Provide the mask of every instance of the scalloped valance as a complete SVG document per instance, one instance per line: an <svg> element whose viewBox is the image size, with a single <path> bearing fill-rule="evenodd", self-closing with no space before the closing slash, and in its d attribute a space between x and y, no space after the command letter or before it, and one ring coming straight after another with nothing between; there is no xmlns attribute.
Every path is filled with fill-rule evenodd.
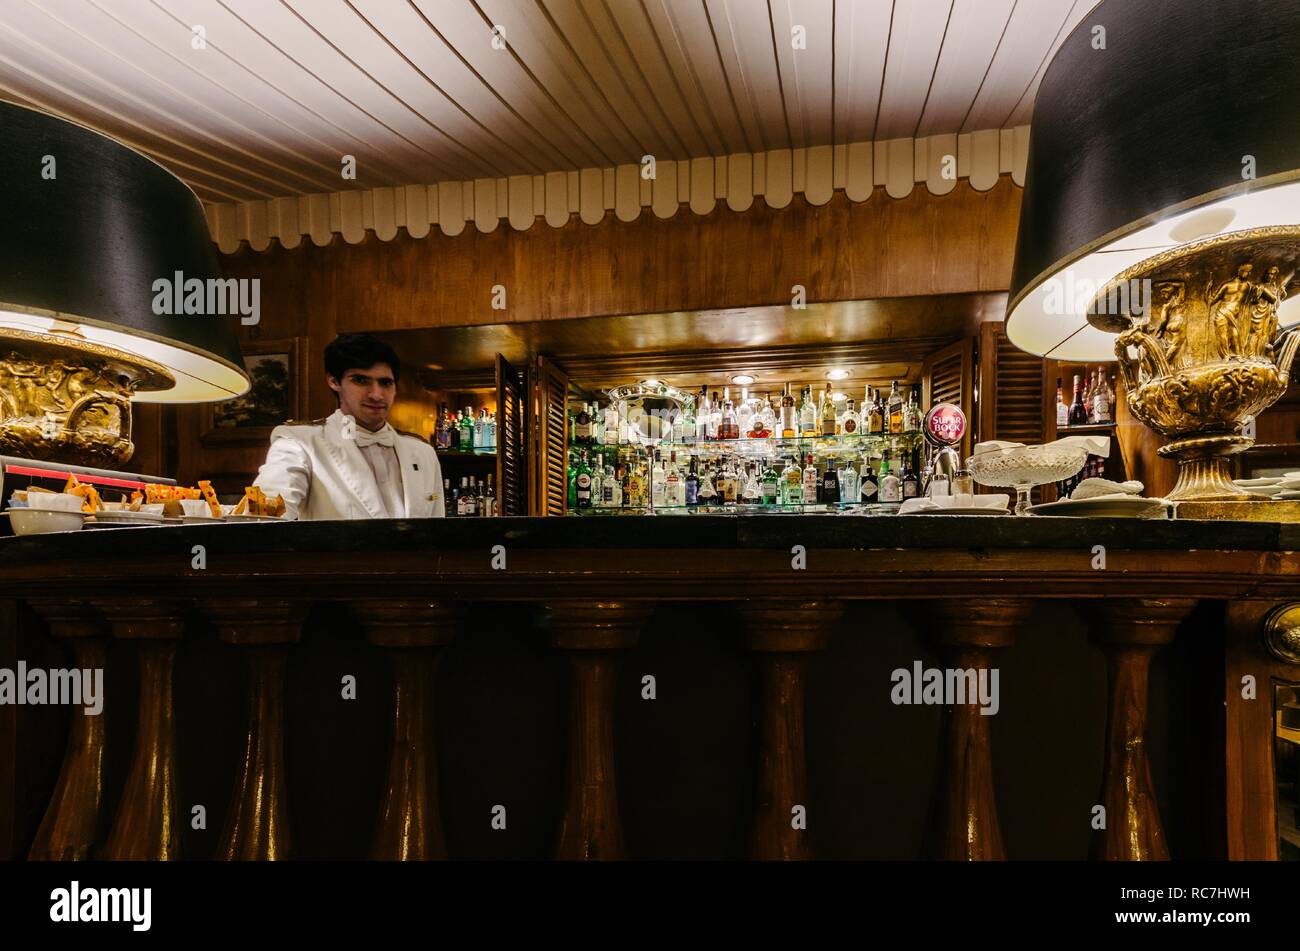
<svg viewBox="0 0 1300 951"><path fill-rule="evenodd" d="M721 200L733 211L745 211L758 196L770 207L783 208L799 193L813 205L824 205L838 189L854 202L866 201L881 186L891 198L906 198L919 181L935 196L948 193L963 179L976 191L988 191L1004 173L1023 187L1029 140L1028 125L1007 129L771 151L656 163L654 179L642 179L641 166L634 164L529 175L325 193L240 203L208 204L206 210L212 237L223 252L232 253L245 241L255 251L265 251L274 237L284 247L294 248L307 236L320 247L330 243L336 233L355 245L370 231L386 242L404 228L412 238L424 238L435 224L447 236L459 235L471 220L480 232L492 232L505 220L516 230L527 230L540 218L553 227L563 227L576 214L585 224L598 224L611 210L620 221L633 221L648 207L659 218L670 218L686 203L695 214L708 215Z"/></svg>

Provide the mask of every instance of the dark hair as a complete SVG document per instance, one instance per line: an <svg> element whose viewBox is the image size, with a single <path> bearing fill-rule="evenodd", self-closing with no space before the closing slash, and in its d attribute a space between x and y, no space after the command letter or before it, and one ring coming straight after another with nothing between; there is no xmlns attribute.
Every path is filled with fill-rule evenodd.
<svg viewBox="0 0 1300 951"><path fill-rule="evenodd" d="M395 382L400 378L400 362L395 351L386 343L368 334L340 334L324 349L324 363L326 372L340 382L349 369L367 369L378 363L386 363L391 368Z"/></svg>

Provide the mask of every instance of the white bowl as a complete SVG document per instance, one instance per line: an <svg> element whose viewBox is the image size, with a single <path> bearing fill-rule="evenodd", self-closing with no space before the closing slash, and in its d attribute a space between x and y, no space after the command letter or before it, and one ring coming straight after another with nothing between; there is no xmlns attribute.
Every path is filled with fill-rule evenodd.
<svg viewBox="0 0 1300 951"><path fill-rule="evenodd" d="M9 510L10 522L16 535L27 535L81 530L85 516L81 511L73 512L46 509L21 508Z"/></svg>
<svg viewBox="0 0 1300 951"><path fill-rule="evenodd" d="M200 499L195 500L192 499L178 500L185 516L193 518L214 518L209 505L206 500Z"/></svg>
<svg viewBox="0 0 1300 951"><path fill-rule="evenodd" d="M81 512L84 500L81 496L62 493L38 493L29 491L27 495L28 501L28 508L38 510L69 512Z"/></svg>

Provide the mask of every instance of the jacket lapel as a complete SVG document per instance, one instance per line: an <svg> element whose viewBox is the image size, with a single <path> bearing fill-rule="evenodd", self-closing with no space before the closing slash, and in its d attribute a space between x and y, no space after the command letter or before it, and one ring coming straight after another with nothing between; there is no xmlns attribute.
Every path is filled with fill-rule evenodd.
<svg viewBox="0 0 1300 951"><path fill-rule="evenodd" d="M418 487L418 474L414 468L416 460L412 448L408 444L406 438L399 433L396 437L395 447L402 481L402 490L404 509L406 517L414 517Z"/></svg>
<svg viewBox="0 0 1300 951"><path fill-rule="evenodd" d="M327 450L341 480L354 494L371 517L382 518L387 514L369 466L354 439L345 438L343 431L343 415L340 409L327 419L325 430L325 441Z"/></svg>

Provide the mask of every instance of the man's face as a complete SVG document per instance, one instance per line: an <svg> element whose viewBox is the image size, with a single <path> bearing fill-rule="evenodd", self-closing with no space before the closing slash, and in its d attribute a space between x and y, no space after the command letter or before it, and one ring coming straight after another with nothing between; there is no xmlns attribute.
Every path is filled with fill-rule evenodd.
<svg viewBox="0 0 1300 951"><path fill-rule="evenodd" d="M375 432L386 423L395 398L396 384L391 367L386 363L377 363L367 369L355 368L348 369L341 380L327 374L327 383L339 396L339 406L343 413L354 417L358 425Z"/></svg>

